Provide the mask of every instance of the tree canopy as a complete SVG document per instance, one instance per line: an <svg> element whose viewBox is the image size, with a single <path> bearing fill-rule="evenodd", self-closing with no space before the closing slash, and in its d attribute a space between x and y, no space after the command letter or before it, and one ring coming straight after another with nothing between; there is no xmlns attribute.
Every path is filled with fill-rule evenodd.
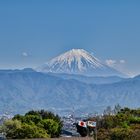
<svg viewBox="0 0 140 140"><path fill-rule="evenodd" d="M61 132L62 124L62 122L59 116L52 113L44 110L36 111L33 110L28 112L24 115L16 115L10 120L5 121L0 130L1 132L5 133L6 137L6 138L15 139L36 138L47 138L51 137L51 138L55 137L59 137Z"/></svg>

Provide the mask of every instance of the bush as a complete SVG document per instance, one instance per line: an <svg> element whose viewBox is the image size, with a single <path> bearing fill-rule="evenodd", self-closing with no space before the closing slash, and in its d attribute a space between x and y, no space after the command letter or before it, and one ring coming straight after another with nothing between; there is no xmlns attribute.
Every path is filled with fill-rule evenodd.
<svg viewBox="0 0 140 140"><path fill-rule="evenodd" d="M53 113L42 110L40 111L30 111L23 116L21 115L15 115L12 120L9 120L4 123L0 130L5 133L7 138L17 139L34 138L42 138L55 137L59 137L61 132L62 127L62 123L60 118L58 115L54 115Z"/></svg>
<svg viewBox="0 0 140 140"><path fill-rule="evenodd" d="M132 130L131 129L121 128L115 128L111 130L111 140L132 140Z"/></svg>
<svg viewBox="0 0 140 140"><path fill-rule="evenodd" d="M115 111L115 114L111 114L107 113L105 115L98 117L94 118L97 120L97 124L98 134L97 132L98 138L100 140L140 140L140 109L133 109L125 108L118 111ZM83 131L79 132L82 133L82 132ZM119 113L116 113L117 112Z"/></svg>
<svg viewBox="0 0 140 140"><path fill-rule="evenodd" d="M48 131L46 132L51 135L52 138L60 136L59 135L59 124L55 121L51 119L44 119L46 120L42 120L41 124L43 124L43 128Z"/></svg>
<svg viewBox="0 0 140 140"><path fill-rule="evenodd" d="M4 132L5 133L7 138L11 138L15 139L17 136L17 130L21 128L21 122L17 120L9 120L5 122L2 127L1 132L1 133Z"/></svg>
<svg viewBox="0 0 140 140"><path fill-rule="evenodd" d="M36 126L37 125L30 125L25 123L24 125L23 123L20 129L17 129L16 135L17 133L16 138L24 139L29 138L49 138L50 136L50 135L46 133L46 130Z"/></svg>

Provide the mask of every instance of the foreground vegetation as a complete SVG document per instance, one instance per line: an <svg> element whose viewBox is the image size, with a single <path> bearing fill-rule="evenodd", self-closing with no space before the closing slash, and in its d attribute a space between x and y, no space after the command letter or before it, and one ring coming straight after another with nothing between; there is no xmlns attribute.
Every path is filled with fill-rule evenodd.
<svg viewBox="0 0 140 140"><path fill-rule="evenodd" d="M140 109L134 110L132 110L128 108L123 108L125 109L121 109L118 113L114 114L113 115L109 113L100 118L96 118L98 123L98 140L140 140Z"/></svg>
<svg viewBox="0 0 140 140"><path fill-rule="evenodd" d="M11 139L16 139L37 138L50 138L59 137L61 133L62 125L62 124L61 120L59 116L47 111L42 110L40 111L30 111L24 115L16 115L10 120L5 121L3 125L0 128L0 132L3 132L6 136L6 138ZM98 132L97 134L98 140L140 140L140 109L135 110L127 108L121 109L118 105L115 110L112 112L111 108L107 108L105 111L103 116L98 116L94 118L89 118L89 120L93 120L97 122L97 128ZM81 135L82 136L86 136L88 132L85 128L80 127L79 126L78 131Z"/></svg>
<svg viewBox="0 0 140 140"><path fill-rule="evenodd" d="M22 115L18 115L14 116L12 120L9 120L5 121L3 125L1 126L0 131L4 133L6 136L6 138L13 139L18 139L35 138L48 138L59 137L61 132L62 124L62 123L58 115L54 115L53 113L42 110L40 111L30 111L23 116Z"/></svg>
<svg viewBox="0 0 140 140"><path fill-rule="evenodd" d="M116 106L115 110L112 111L110 107L108 107L105 111L103 116L99 116L92 118L87 119L89 120L98 122L97 123L97 130L96 132L96 128L88 129L87 131L87 128L81 127L77 125L77 129L81 136L86 137L84 136L90 135L90 134L93 130L94 135L93 136L95 137L97 131L97 136L98 140L140 140L140 109L138 109L136 110L127 108L121 109L120 106ZM85 121L87 121L86 119Z"/></svg>

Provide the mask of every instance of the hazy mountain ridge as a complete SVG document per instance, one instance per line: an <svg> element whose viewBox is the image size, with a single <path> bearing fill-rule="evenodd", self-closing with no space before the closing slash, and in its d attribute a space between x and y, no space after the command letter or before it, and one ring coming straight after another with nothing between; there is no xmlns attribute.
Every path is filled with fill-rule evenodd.
<svg viewBox="0 0 140 140"><path fill-rule="evenodd" d="M52 75L44 73L36 72L29 69L24 70L8 71L0 71L0 112L9 111L16 113L23 113L31 109L51 109L56 112L62 113L66 110L72 109L74 107L76 111L78 110L81 112L92 112L96 111L99 112L103 110L106 106L110 105L112 106L118 103L123 106L136 107L140 106L138 99L140 98L140 76L134 78L126 79L116 83L110 84L102 84L100 85L88 84L84 82L80 82L79 80L71 79L66 79Z"/></svg>
<svg viewBox="0 0 140 140"><path fill-rule="evenodd" d="M119 82L125 80L125 78L122 78L118 76L113 76L105 77L101 76L103 77L96 76L92 77L93 76L88 77L90 76L79 75L71 74L66 74L62 73L64 74L56 73L47 73L47 74L58 77L65 79L74 79L79 81L82 82L89 84L106 84Z"/></svg>

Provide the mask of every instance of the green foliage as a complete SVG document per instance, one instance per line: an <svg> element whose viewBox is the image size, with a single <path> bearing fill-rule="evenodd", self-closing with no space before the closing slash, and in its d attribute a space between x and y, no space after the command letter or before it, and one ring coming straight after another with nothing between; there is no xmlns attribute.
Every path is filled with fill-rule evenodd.
<svg viewBox="0 0 140 140"><path fill-rule="evenodd" d="M45 129L43 129L39 127L38 127L35 125L31 125L24 123L26 124L22 124L21 128L16 130L16 135L17 133L16 138L26 139L24 138L46 138L50 137L50 135L46 133Z"/></svg>
<svg viewBox="0 0 140 140"><path fill-rule="evenodd" d="M99 119L100 118L95 119L97 120L98 128L98 139L101 140L140 140L140 109L135 110L133 109L126 108L122 109L119 109L119 106L115 109L118 110L113 112L117 112L119 113L114 113L112 116L109 112L104 115L104 116ZM109 107L108 110L110 110Z"/></svg>
<svg viewBox="0 0 140 140"><path fill-rule="evenodd" d="M7 138L11 138L15 139L17 136L17 130L21 128L21 122L17 120L12 121L14 120L9 120L5 122L2 127L1 132L4 132L5 133Z"/></svg>
<svg viewBox="0 0 140 140"><path fill-rule="evenodd" d="M105 128L106 129L112 128L115 124L116 126L115 117L110 115L105 115L102 121L101 127Z"/></svg>
<svg viewBox="0 0 140 140"><path fill-rule="evenodd" d="M59 136L58 127L59 129L59 124L55 121L52 119L44 119L44 121L43 119L41 123L43 124L43 127L46 131L47 129L48 134L50 134L52 138L53 137L58 137Z"/></svg>
<svg viewBox="0 0 140 140"><path fill-rule="evenodd" d="M110 140L110 132L106 129L103 128L99 129L97 134L98 136L98 140Z"/></svg>
<svg viewBox="0 0 140 140"><path fill-rule="evenodd" d="M60 117L58 115L54 115L52 112L44 111L46 110L35 111L31 110L33 111L29 111L29 112L25 114L25 116L34 115L35 116L39 116L43 119L52 119L58 122L60 122Z"/></svg>
<svg viewBox="0 0 140 140"><path fill-rule="evenodd" d="M130 123L133 124L140 124L140 117L136 117L134 116L130 118Z"/></svg>
<svg viewBox="0 0 140 140"><path fill-rule="evenodd" d="M4 123L0 130L2 131L0 132L5 132L7 138L13 139L17 139L34 138L44 138L55 137L59 137L61 132L62 124L62 123L58 115L54 115L53 113L42 110L40 111L30 111L23 116L21 115L15 115L12 120L9 120Z"/></svg>
<svg viewBox="0 0 140 140"><path fill-rule="evenodd" d="M111 130L111 140L132 140L132 130L131 129L121 128L115 128Z"/></svg>

